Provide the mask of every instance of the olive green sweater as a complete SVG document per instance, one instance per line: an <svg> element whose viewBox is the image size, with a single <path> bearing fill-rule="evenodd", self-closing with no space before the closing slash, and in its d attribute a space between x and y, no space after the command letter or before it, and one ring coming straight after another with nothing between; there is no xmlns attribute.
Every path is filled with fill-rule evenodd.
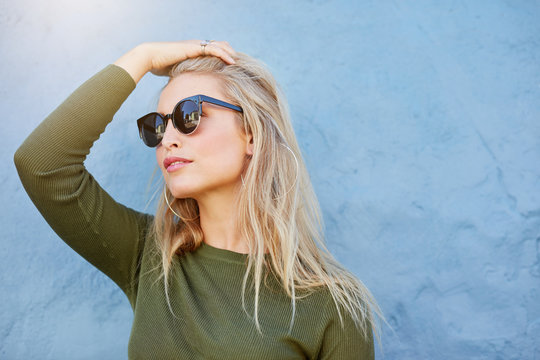
<svg viewBox="0 0 540 360"><path fill-rule="evenodd" d="M253 321L242 308L241 293L247 255L217 248L204 244L195 251L175 258L171 283L169 289L171 310L166 302L163 280L156 281L159 271L152 270L160 263L149 232L152 217L119 204L107 194L85 168L84 161L92 146L136 85L128 73L118 66L108 65L76 90L32 132L15 154L15 162L22 182L31 199L55 232L73 249L113 280L127 296L134 312L134 317L128 349L129 359L374 359L373 338L365 339L345 312L343 329L334 303L328 291L319 291L297 302L293 328L289 334L292 311L291 302L275 279L261 287L259 313L262 335L257 332ZM248 291L245 297L248 313L253 314L253 295Z"/></svg>

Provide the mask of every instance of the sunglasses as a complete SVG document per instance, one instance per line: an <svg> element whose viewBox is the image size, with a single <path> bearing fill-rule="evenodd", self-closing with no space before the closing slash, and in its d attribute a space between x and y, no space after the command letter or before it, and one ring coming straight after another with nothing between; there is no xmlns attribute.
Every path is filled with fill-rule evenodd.
<svg viewBox="0 0 540 360"><path fill-rule="evenodd" d="M202 103L206 102L212 104L231 109L236 111L243 112L242 108L220 100L204 95L196 95L181 100L176 104L171 114L163 116L159 113L155 112L150 113L138 119L137 124L139 131L139 136L148 147L156 147L161 142L169 119L171 119L174 127L182 133L188 135L194 132L197 128L200 122L202 111Z"/></svg>

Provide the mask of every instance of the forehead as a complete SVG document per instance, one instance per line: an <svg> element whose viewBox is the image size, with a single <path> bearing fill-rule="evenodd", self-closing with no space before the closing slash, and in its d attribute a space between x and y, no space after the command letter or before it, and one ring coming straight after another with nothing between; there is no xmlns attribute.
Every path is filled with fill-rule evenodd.
<svg viewBox="0 0 540 360"><path fill-rule="evenodd" d="M157 109L158 112L166 114L171 112L176 104L181 100L185 98L200 94L205 95L226 101L224 94L222 81L217 77L212 75L206 74L184 73L172 79L161 93Z"/></svg>

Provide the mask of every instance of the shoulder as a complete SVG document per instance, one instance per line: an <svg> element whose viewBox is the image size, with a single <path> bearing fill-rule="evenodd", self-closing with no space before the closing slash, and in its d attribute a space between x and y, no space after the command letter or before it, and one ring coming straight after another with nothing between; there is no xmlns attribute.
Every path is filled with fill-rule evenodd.
<svg viewBox="0 0 540 360"><path fill-rule="evenodd" d="M325 290L320 293L325 298L325 304L321 315L323 319L324 328L322 336L322 341L319 359L374 359L374 347L372 326L368 319L362 319L361 314L355 314L360 318L355 320L355 316L341 304L336 304L329 290Z"/></svg>

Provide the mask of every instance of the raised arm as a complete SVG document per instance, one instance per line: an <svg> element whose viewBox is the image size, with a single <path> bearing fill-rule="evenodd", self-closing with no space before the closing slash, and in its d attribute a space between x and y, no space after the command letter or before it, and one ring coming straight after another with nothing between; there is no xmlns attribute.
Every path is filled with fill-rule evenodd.
<svg viewBox="0 0 540 360"><path fill-rule="evenodd" d="M132 290L129 285L134 277L144 231L148 222L149 218L117 203L102 189L85 167L83 163L93 143L97 139L120 106L135 87L135 83L126 71L116 65L109 65L78 88L33 131L16 152L14 159L21 180L32 201L55 232L71 247L87 260L111 278L130 296Z"/></svg>

